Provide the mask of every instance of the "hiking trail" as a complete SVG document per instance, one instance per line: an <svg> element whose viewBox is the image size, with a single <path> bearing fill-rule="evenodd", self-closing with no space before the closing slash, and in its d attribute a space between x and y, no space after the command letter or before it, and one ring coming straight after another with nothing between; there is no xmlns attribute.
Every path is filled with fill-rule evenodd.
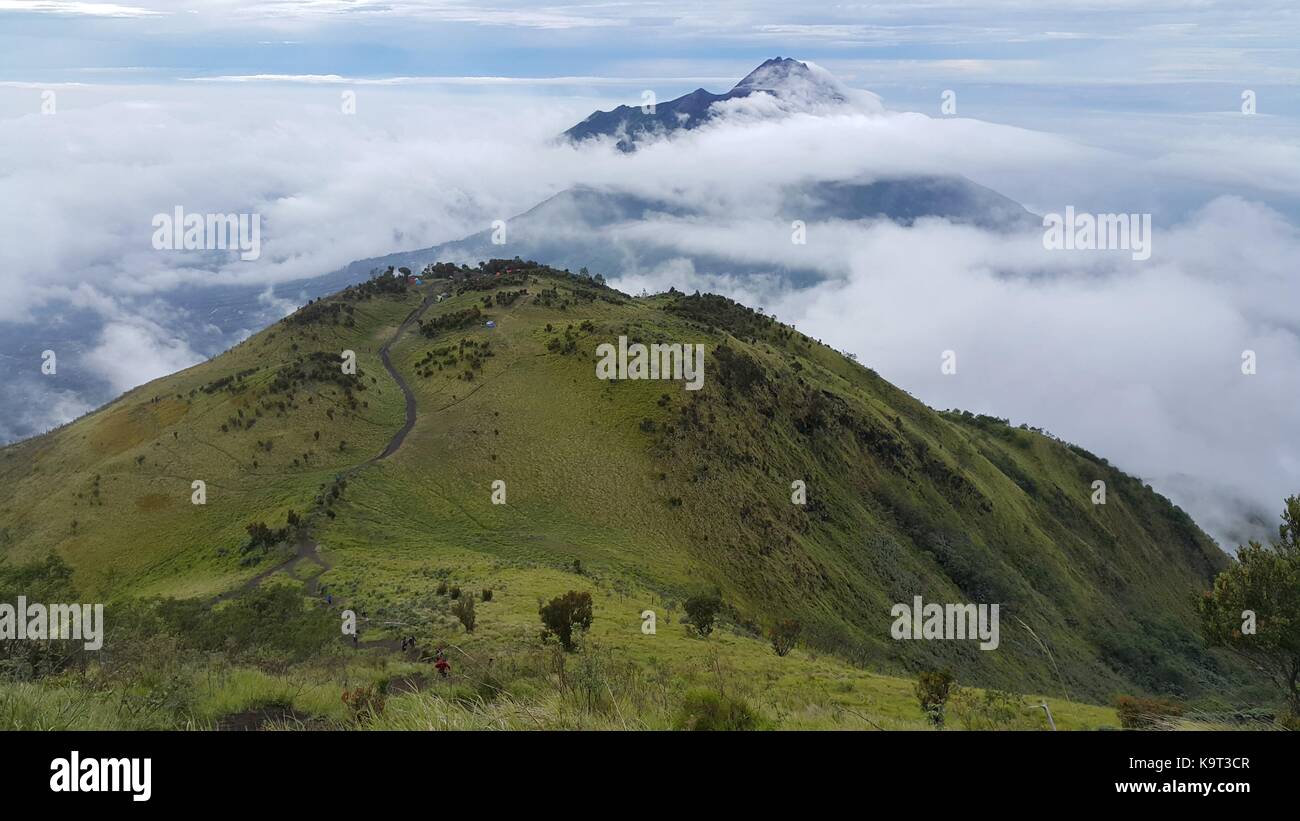
<svg viewBox="0 0 1300 821"><path fill-rule="evenodd" d="M417 418L417 405L415 396L406 380L393 365L389 353L391 346L397 342L411 325L417 321L436 299L431 293L406 317L393 334L379 349L379 357L386 371L397 384L404 397L405 409L404 424L391 438L381 453L349 467L338 474L338 478L350 478L363 469L390 457L400 449L406 437L413 428ZM280 563L257 574L236 588L219 595L213 600L215 604L258 587L269 577L282 571L290 573L301 563L306 561L318 566L320 571L304 581L304 592L311 597L317 595L319 590L319 576L333 567L319 552L319 543L305 535L297 541L293 556ZM307 515L307 528L323 511L319 505Z"/></svg>

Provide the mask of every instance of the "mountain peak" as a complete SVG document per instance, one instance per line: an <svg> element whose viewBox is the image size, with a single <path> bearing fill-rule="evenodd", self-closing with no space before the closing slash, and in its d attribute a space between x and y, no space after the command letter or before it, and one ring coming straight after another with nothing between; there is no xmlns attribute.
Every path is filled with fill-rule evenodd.
<svg viewBox="0 0 1300 821"><path fill-rule="evenodd" d="M758 92L766 92L786 102L798 102L806 106L822 104L838 104L847 102L848 98L839 82L825 69L797 60L779 56L765 61L743 78L732 90L732 95L746 95Z"/></svg>
<svg viewBox="0 0 1300 821"><path fill-rule="evenodd" d="M804 77L811 76L812 72L806 63L790 58L786 58L778 56L764 61L736 84L732 90L748 89L753 90L768 90L793 76Z"/></svg>
<svg viewBox="0 0 1300 821"><path fill-rule="evenodd" d="M658 138L675 132L697 128L723 114L769 117L796 112L817 112L849 103L851 94L861 98L861 93L848 91L834 76L819 66L790 58L777 56L761 63L726 93L716 94L701 88L648 110L633 106L623 106L609 112L598 111L564 133L567 138L578 142L594 137L614 137L619 150L633 151L639 141Z"/></svg>

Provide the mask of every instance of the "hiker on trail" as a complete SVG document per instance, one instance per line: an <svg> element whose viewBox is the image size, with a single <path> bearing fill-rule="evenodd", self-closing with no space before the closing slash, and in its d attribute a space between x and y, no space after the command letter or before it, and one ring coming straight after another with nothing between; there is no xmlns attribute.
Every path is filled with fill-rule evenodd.
<svg viewBox="0 0 1300 821"><path fill-rule="evenodd" d="M443 678L447 678L449 674L450 666L445 657L439 656L435 666Z"/></svg>
<svg viewBox="0 0 1300 821"><path fill-rule="evenodd" d="M332 606L332 592L331 594L327 594L327 604L328 606Z"/></svg>

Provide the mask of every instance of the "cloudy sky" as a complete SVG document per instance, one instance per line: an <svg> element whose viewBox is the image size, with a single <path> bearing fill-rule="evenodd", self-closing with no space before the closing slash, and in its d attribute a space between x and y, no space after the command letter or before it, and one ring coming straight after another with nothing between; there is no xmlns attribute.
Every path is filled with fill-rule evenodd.
<svg viewBox="0 0 1300 821"><path fill-rule="evenodd" d="M1300 420L1300 291L1300 10L1293 3L1136 0L796 4L768 2L508 3L156 0L114 3L0 0L0 362L10 386L0 405L0 442L29 435L73 418L125 389L208 357L292 308L302 294L293 283L366 257L458 239L575 184L607 185L691 199L709 218L622 228L680 251L680 259L652 270L606 271L627 290L708 287L755 303L860 359L934 407L963 407L1038 425L1107 457L1169 494L1226 544L1274 520L1283 495L1300 491L1295 431ZM1140 264L1121 254L1045 252L1039 235L1001 236L945 223L814 226L802 248L745 207L783 183L912 173L962 174L1042 213L1078 210L1152 213L1155 227L1153 258ZM625 157L606 146L561 146L552 137L596 109L637 102L646 88L664 100L700 86L721 92L763 60L778 54L816 62L851 87L878 93L887 110L727 122ZM151 248L152 218L179 205L192 212L257 212L265 219L262 256L253 262ZM692 268L690 255L703 253L814 268L824 281L801 289L775 278L725 279ZM39 352L63 344L59 385L39 375ZM940 351L958 351L958 375L939 373ZM1244 349L1257 352L1258 374L1240 374ZM956 114L939 110L944 90L955 92ZM254 292L232 318L235 292ZM343 114L342 95L355 95L355 114Z"/></svg>
<svg viewBox="0 0 1300 821"><path fill-rule="evenodd" d="M1300 9L1286 0L1255 0L1245 9L1236 0L948 0L823 3L723 0L703 4L681 0L553 4L522 1L473 3L403 0L128 0L119 4L71 0L0 0L4 65L18 80L75 80L106 72L208 75L262 73L377 76L616 77L729 78L768 55L790 52L825 63L852 82L916 82L922 78L970 77L992 82L1089 83L1217 82L1283 85L1300 82L1295 56Z"/></svg>

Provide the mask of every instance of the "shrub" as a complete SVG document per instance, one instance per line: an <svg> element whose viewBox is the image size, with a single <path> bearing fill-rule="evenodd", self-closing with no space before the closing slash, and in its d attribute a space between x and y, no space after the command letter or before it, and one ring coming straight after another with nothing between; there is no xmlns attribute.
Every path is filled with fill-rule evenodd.
<svg viewBox="0 0 1300 821"><path fill-rule="evenodd" d="M223 653L233 659L255 659L260 663L278 666L311 658L336 641L339 634L339 620L322 606L304 607L301 592L284 584L253 589L240 595L215 611L201 601L169 599L158 603L158 616L189 647L208 653Z"/></svg>
<svg viewBox="0 0 1300 821"><path fill-rule="evenodd" d="M1115 707L1122 727L1126 729L1152 729L1160 726L1165 720L1182 716L1184 711L1181 705L1164 699L1121 696L1116 699Z"/></svg>
<svg viewBox="0 0 1300 821"><path fill-rule="evenodd" d="M697 689L686 693L680 706L674 724L677 729L698 731L741 730L755 730L760 728L761 722L758 714L742 698L722 695L710 690Z"/></svg>
<svg viewBox="0 0 1300 821"><path fill-rule="evenodd" d="M418 320L421 332L426 338L433 338L444 332L475 326L481 324L483 314L477 306L447 313L433 318L427 321Z"/></svg>
<svg viewBox="0 0 1300 821"><path fill-rule="evenodd" d="M938 671L927 670L920 673L913 690L922 710L931 724L941 728L944 724L944 717L946 704L955 684L955 679L952 673L946 670Z"/></svg>
<svg viewBox="0 0 1300 821"><path fill-rule="evenodd" d="M435 591L437 595L446 595L448 591L448 585L446 581L442 579L437 586Z"/></svg>
<svg viewBox="0 0 1300 821"><path fill-rule="evenodd" d="M289 536L287 528L273 529L261 521L250 523L246 528L250 540L242 547L242 552L246 554L256 551L263 552L285 540Z"/></svg>
<svg viewBox="0 0 1300 821"><path fill-rule="evenodd" d="M458 586L454 586L450 588L449 595L451 599L456 600L461 597L461 590Z"/></svg>
<svg viewBox="0 0 1300 821"><path fill-rule="evenodd" d="M723 604L719 595L715 593L709 594L697 594L687 599L683 606L693 628L699 635L706 637L712 632L717 615Z"/></svg>
<svg viewBox="0 0 1300 821"><path fill-rule="evenodd" d="M493 590L490 588L483 588L481 595L482 601L487 602L491 601L493 597Z"/></svg>
<svg viewBox="0 0 1300 821"><path fill-rule="evenodd" d="M1031 730L1044 728L1045 714L1038 708L1026 703L1022 696L996 690L977 691L971 688L955 687L949 700L949 710L965 730Z"/></svg>
<svg viewBox="0 0 1300 821"><path fill-rule="evenodd" d="M452 611L453 615L462 623L467 633L472 633L476 623L475 602L472 596L465 596L459 598L453 606Z"/></svg>
<svg viewBox="0 0 1300 821"><path fill-rule="evenodd" d="M348 710L353 723L359 723L368 718L373 718L382 715L386 701L385 687L373 684L349 689L345 689L342 695L342 699Z"/></svg>
<svg viewBox="0 0 1300 821"><path fill-rule="evenodd" d="M79 600L73 581L73 570L56 553L34 563L16 565L5 563L0 564L0 602L14 602L19 595L25 595L30 601L49 602L74 602ZM80 641L48 640L28 641L0 640L0 679L14 678L20 680L54 674L78 663L85 658L84 643Z"/></svg>
<svg viewBox="0 0 1300 821"><path fill-rule="evenodd" d="M717 379L728 388L735 388L745 394L751 393L755 385L764 385L767 380L766 375L761 366L751 357L742 351L734 350L723 344L714 349L714 356L717 363Z"/></svg>
<svg viewBox="0 0 1300 821"><path fill-rule="evenodd" d="M617 713L610 677L616 672L609 652L584 648L572 665L567 665L563 677L563 690L585 712L598 715L609 715Z"/></svg>
<svg viewBox="0 0 1300 821"><path fill-rule="evenodd" d="M592 607L592 599L590 593L571 590L562 596L556 597L539 609L539 614L544 628L542 634L544 641L554 635L566 651L574 650L574 629L584 633L589 629L593 618Z"/></svg>
<svg viewBox="0 0 1300 821"><path fill-rule="evenodd" d="M784 657L795 647L802 630L801 622L794 619L784 619L777 622L769 631L769 636L774 650L779 657Z"/></svg>

